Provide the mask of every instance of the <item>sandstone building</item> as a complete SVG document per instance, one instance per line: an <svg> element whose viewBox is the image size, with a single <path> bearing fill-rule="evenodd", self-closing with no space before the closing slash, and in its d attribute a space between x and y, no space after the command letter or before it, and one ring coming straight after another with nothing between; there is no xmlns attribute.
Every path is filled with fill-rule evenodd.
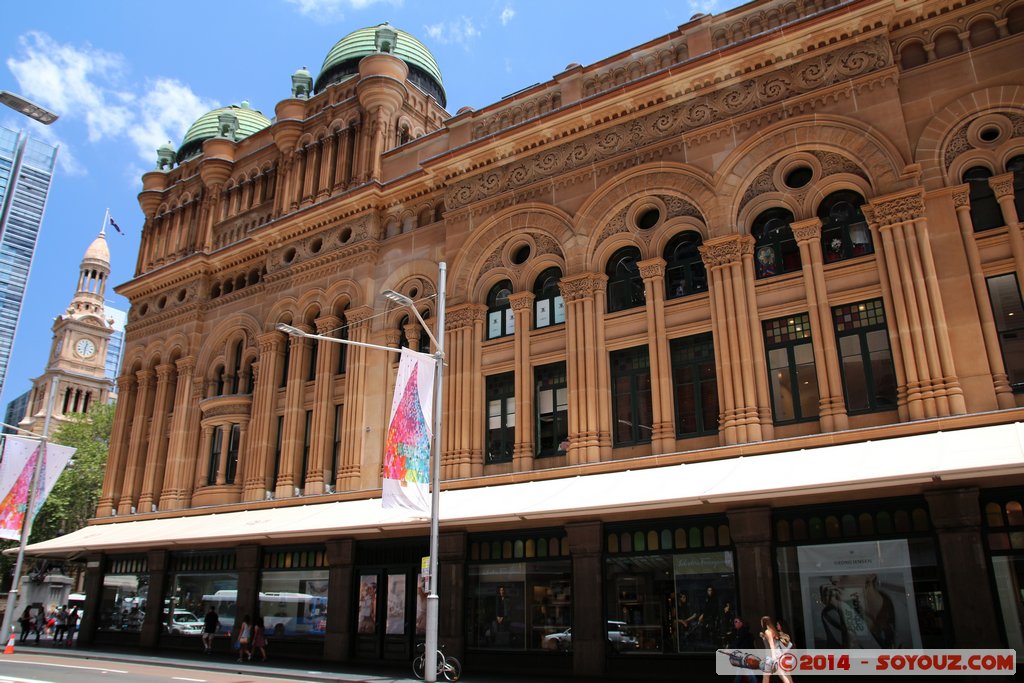
<svg viewBox="0 0 1024 683"><path fill-rule="evenodd" d="M1024 236L1024 1L769 0L694 19L659 38L591 65L577 66L482 109L448 113L440 69L423 43L387 24L355 31L332 48L317 76L301 68L271 117L243 104L206 113L143 179L144 230L134 278L116 289L131 301L110 463L96 520L83 531L30 549L38 556L78 554L89 562L83 641L167 648L194 645L177 612L263 615L279 655L382 661L410 659L423 625L418 575L427 547L426 523L380 510L381 458L397 361L381 351L285 336L278 323L349 340L429 351L430 341L407 311L379 294L389 288L413 298L429 325L435 320L438 262L448 267L441 515L441 638L469 666L604 675L690 671L705 677L734 613L779 615L805 647L1014 647L1022 651L1024 416Z"/></svg>

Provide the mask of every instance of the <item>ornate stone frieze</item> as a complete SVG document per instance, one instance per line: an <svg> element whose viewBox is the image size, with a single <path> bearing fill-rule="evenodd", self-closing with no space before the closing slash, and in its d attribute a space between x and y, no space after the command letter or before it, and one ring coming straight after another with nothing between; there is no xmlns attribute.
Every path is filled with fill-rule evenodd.
<svg viewBox="0 0 1024 683"><path fill-rule="evenodd" d="M481 272L485 272L497 268L502 267L504 263L502 256L502 246L498 245L492 252L485 261L481 269Z"/></svg>
<svg viewBox="0 0 1024 683"><path fill-rule="evenodd" d="M779 164L775 163L761 171L748 186L740 201L740 208L744 207L750 201L756 197L769 192L777 192L778 190L774 182L774 173L775 167Z"/></svg>
<svg viewBox="0 0 1024 683"><path fill-rule="evenodd" d="M637 263L642 278L646 280L657 277L663 277L665 273L665 269L666 263L664 259L658 257Z"/></svg>
<svg viewBox="0 0 1024 683"><path fill-rule="evenodd" d="M753 253L753 238L748 235L739 235L737 236L730 236L706 242L698 248L705 266L710 268L742 261L743 256Z"/></svg>
<svg viewBox="0 0 1024 683"><path fill-rule="evenodd" d="M1007 118L1009 119L1012 125L1012 130L1011 137L1024 137L1024 115L1016 113L1006 113Z"/></svg>
<svg viewBox="0 0 1024 683"><path fill-rule="evenodd" d="M907 194L888 199L877 199L870 203L875 223L882 227L915 219L924 216L924 206L923 195L920 191L916 191L912 194Z"/></svg>
<svg viewBox="0 0 1024 683"><path fill-rule="evenodd" d="M950 139L945 149L943 157L944 167L948 170L953 161L960 155L974 148L968 140L967 130L968 126L964 123Z"/></svg>
<svg viewBox="0 0 1024 683"><path fill-rule="evenodd" d="M684 216L694 217L702 222L706 222L702 214L694 205L682 198L675 196L659 195L659 198L665 203L667 210L667 218L674 218Z"/></svg>
<svg viewBox="0 0 1024 683"><path fill-rule="evenodd" d="M446 309L445 327L447 331L453 331L473 326L476 322L485 320L487 310L486 306L475 304L460 305Z"/></svg>
<svg viewBox="0 0 1024 683"><path fill-rule="evenodd" d="M560 257L564 256L558 241L544 233L531 233L537 246L537 255L549 254L553 254Z"/></svg>
<svg viewBox="0 0 1024 683"><path fill-rule="evenodd" d="M556 89L516 103L481 119L472 126L472 139L478 139L516 125L559 108L562 104L561 91Z"/></svg>
<svg viewBox="0 0 1024 683"><path fill-rule="evenodd" d="M576 275L562 278L559 283L559 287L565 302L569 303L583 299L590 298L598 291L604 289L608 279L606 275L599 273L583 273Z"/></svg>
<svg viewBox="0 0 1024 683"><path fill-rule="evenodd" d="M598 239L602 242L611 236L615 234L628 231L625 220L629 207L625 207L609 220L604 229L601 233Z"/></svg>

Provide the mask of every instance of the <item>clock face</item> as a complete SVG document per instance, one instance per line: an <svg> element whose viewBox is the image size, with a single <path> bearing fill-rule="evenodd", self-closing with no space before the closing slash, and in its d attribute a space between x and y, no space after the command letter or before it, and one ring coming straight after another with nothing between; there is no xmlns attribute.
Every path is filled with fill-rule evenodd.
<svg viewBox="0 0 1024 683"><path fill-rule="evenodd" d="M93 342L87 339L80 339L75 346L75 352L84 357L90 357L96 352L96 348Z"/></svg>

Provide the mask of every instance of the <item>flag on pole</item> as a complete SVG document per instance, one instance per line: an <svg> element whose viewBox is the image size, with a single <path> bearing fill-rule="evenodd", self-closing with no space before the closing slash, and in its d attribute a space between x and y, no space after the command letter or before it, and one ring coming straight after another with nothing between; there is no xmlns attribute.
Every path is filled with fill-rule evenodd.
<svg viewBox="0 0 1024 683"><path fill-rule="evenodd" d="M398 508L421 512L425 517L431 514L430 482L430 453L431 449L434 375L436 364L431 357L403 348L395 386L383 463L383 485L382 504L384 508Z"/></svg>
<svg viewBox="0 0 1024 683"><path fill-rule="evenodd" d="M124 233L119 226L115 221L112 216L108 215L109 221L111 225L118 234L124 235Z"/></svg>
<svg viewBox="0 0 1024 683"><path fill-rule="evenodd" d="M33 473L38 458L43 457L32 514L33 518L39 511L66 465L70 460L76 449L48 443L45 455L40 454L40 441L9 435L5 438L3 458L0 464L0 528L0 538L19 541L24 523Z"/></svg>

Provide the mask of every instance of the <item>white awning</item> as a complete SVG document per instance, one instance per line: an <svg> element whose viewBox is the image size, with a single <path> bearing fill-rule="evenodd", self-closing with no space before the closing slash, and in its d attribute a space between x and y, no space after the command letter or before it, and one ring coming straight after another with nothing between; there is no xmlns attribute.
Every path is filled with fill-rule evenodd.
<svg viewBox="0 0 1024 683"><path fill-rule="evenodd" d="M446 491L440 494L440 524L472 530L499 524L531 522L548 523L634 512L650 513L665 509L684 514L687 507L796 498L963 480L997 483L1004 477L1024 475L1024 425L1016 423L701 462ZM252 543L280 543L315 538L365 537L385 532L427 533L427 521L402 511L382 509L379 498L143 520L93 524L66 536L28 546L29 556L72 556L91 551L124 552Z"/></svg>

